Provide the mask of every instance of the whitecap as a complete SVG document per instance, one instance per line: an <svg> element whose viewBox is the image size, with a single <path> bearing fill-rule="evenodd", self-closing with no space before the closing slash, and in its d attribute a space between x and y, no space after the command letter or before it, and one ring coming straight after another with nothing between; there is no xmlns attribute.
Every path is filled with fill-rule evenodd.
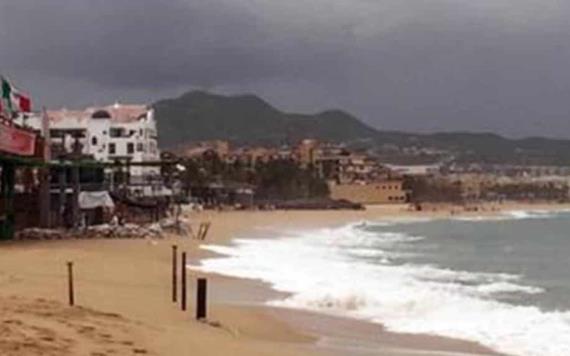
<svg viewBox="0 0 570 356"><path fill-rule="evenodd" d="M274 305L307 309L369 320L383 324L390 330L398 332L431 334L472 340L508 354L531 356L570 355L570 312L545 312L534 306L522 306L510 304L493 297L508 293L538 294L544 291L540 288L522 284L520 275L452 270L433 265L389 264L395 254L381 244L400 243L413 243L413 238L405 234L375 233L350 226L339 228L308 231L280 238L262 239L239 239L229 246L203 246L208 250L225 255L203 260L195 269L238 277L258 279L268 283L276 290L291 293L286 299L270 302ZM385 259L383 264L367 259L365 255L375 255Z"/></svg>

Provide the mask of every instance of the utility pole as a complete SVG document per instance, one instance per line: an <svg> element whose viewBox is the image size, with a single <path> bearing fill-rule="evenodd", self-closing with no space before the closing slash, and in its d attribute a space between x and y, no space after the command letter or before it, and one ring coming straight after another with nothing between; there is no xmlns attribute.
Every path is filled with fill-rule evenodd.
<svg viewBox="0 0 570 356"><path fill-rule="evenodd" d="M50 124L48 115L46 109L43 107L42 120L42 129L44 137L43 158L45 165L38 170L40 185L39 195L40 205L40 225L44 228L51 228L51 207L50 184L50 171L49 164L51 160L51 147Z"/></svg>

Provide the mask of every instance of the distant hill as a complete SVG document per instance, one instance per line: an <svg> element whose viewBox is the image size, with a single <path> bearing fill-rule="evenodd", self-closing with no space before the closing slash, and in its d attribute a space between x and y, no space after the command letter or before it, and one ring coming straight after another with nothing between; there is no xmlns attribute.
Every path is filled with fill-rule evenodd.
<svg viewBox="0 0 570 356"><path fill-rule="evenodd" d="M293 142L301 138L311 137L333 141L344 141L365 138L373 138L377 135L377 131L361 122L349 114L342 111L327 111L313 115L290 114L279 111L255 95L229 96L216 95L200 91L194 91L185 94L178 98L160 101L154 104L160 132L160 146L165 147L173 147L181 144L198 141L216 139L225 139L240 143L279 144L287 141Z"/></svg>
<svg viewBox="0 0 570 356"><path fill-rule="evenodd" d="M224 96L201 91L191 91L177 98L162 100L154 104L160 135L160 145L164 148L171 148L194 142L215 139L224 139L240 144L262 144L275 145L287 142L294 142L303 138L314 138L322 140L360 145L396 159L400 157L398 150L407 147L428 148L447 152L447 159L466 162L503 163L545 165L570 165L570 140L541 138L509 139L490 133L472 133L460 132L425 134L417 134L394 131L380 131L366 125L350 114L340 110L331 110L311 115L287 113L278 110L262 99L254 95Z"/></svg>

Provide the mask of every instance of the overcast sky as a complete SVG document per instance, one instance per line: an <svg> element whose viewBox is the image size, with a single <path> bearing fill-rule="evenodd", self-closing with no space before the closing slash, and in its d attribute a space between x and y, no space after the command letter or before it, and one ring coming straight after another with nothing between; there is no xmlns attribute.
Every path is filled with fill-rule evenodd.
<svg viewBox="0 0 570 356"><path fill-rule="evenodd" d="M309 112L330 108L344 108L377 128L422 131L462 130L493 131L511 136L544 135L570 138L570 1L566 0L0 0L0 71L32 94L34 100L50 107L96 105L116 101L152 101L177 95L188 89L197 88L227 93L256 93L283 110Z"/></svg>

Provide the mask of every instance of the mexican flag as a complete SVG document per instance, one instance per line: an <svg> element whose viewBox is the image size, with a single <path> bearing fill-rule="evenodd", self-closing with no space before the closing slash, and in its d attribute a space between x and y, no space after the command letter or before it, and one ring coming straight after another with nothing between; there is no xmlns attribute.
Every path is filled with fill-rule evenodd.
<svg viewBox="0 0 570 356"><path fill-rule="evenodd" d="M31 111L31 101L29 97L17 89L4 77L0 77L1 84L0 85L0 90L1 94L0 97L0 112L6 112L10 114L21 112L26 113Z"/></svg>

